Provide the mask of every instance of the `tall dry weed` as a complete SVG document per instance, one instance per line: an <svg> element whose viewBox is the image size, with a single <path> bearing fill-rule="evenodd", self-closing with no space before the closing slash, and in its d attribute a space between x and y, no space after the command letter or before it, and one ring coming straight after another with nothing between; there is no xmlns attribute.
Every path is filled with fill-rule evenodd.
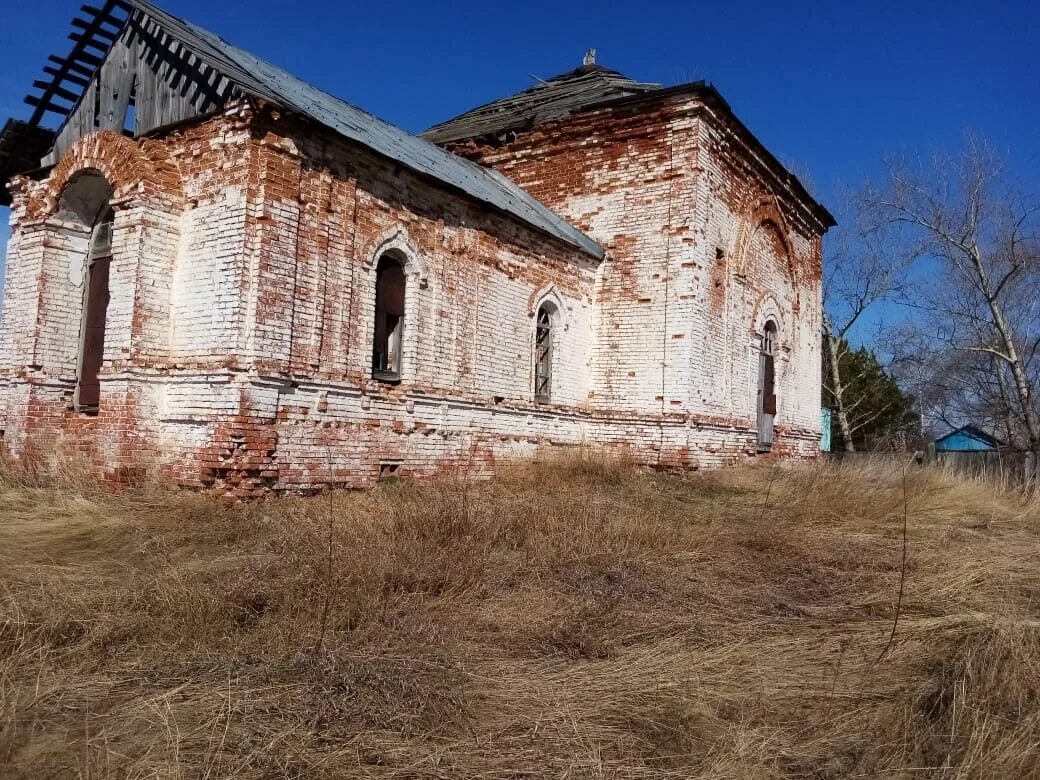
<svg viewBox="0 0 1040 780"><path fill-rule="evenodd" d="M622 461L578 454L509 468L495 480L477 483L459 475L429 484L385 484L372 491L227 507L204 497L144 484L115 495L44 479L0 477L0 776L18 778L610 777L913 778L1040 777L1039 511L1021 495L932 470L910 468L888 461L733 469L687 476L649 473Z"/></svg>

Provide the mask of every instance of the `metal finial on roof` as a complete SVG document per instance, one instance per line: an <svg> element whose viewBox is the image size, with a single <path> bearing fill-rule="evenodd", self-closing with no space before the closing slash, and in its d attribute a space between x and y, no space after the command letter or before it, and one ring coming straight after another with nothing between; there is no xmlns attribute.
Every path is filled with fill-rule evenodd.
<svg viewBox="0 0 1040 780"><path fill-rule="evenodd" d="M583 58L583 65L592 65L596 64L596 49L592 48L588 49Z"/></svg>

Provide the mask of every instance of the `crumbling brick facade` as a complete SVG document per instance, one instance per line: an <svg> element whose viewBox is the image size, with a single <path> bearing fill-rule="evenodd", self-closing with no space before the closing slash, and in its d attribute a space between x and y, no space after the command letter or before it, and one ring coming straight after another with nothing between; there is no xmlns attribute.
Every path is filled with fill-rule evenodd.
<svg viewBox="0 0 1040 780"><path fill-rule="evenodd" d="M817 453L820 431L821 228L791 187L756 156L756 150L698 98L649 95L634 110L633 101L587 111L516 134L508 144L484 145L470 141L452 145L456 152L497 168L606 247L609 254L597 282L593 345L590 360L593 406L606 410L656 410L667 431L655 456L662 463L713 465L756 453L755 409L760 338L765 321L772 318L779 327L777 443L781 452L807 456Z"/></svg>
<svg viewBox="0 0 1040 780"><path fill-rule="evenodd" d="M474 139L447 144L453 152L498 170L606 249L602 257L538 224L496 208L271 101L238 96L216 111L134 138L112 131L88 132L70 143L45 176L16 176L7 184L14 204L0 335L0 448L14 462L74 451L101 476L120 481L157 468L180 484L241 497L327 485L367 486L386 474L420 476L450 469L487 474L500 461L560 446L608 447L655 466L711 467L763 454L811 456L818 451L821 222L814 206L733 118L699 96L663 90L662 95L585 110L514 133L503 143ZM98 208L114 208L99 404L85 408L76 396L83 369L83 328ZM403 269L403 318L392 372L374 370L382 332L376 325L377 279L387 257ZM766 322L778 335L772 448L762 446L760 360ZM548 384L536 398L536 374Z"/></svg>

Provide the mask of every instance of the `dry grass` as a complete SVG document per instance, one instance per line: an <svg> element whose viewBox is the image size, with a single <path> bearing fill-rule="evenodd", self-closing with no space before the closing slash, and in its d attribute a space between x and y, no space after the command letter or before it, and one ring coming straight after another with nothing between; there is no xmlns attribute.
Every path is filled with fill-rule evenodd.
<svg viewBox="0 0 1040 780"><path fill-rule="evenodd" d="M461 777L1040 778L1040 509L1014 496L926 470L908 473L909 537L905 594L895 639L884 657L899 588L904 494L900 467L893 464L740 469L682 478L643 472L618 462L576 459L518 467L487 483L394 484L333 498L332 577L326 571L330 529L325 496L227 508L201 496L152 488L120 496L102 495L88 486L0 477L0 776L7 778L406 778ZM331 604L323 638L322 609Z"/></svg>

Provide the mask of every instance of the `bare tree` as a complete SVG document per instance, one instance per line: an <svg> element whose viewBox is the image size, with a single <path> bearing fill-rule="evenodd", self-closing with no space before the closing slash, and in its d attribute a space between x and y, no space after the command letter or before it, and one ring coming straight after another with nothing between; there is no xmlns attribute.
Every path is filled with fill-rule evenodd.
<svg viewBox="0 0 1040 780"><path fill-rule="evenodd" d="M855 451L854 435L890 409L871 403L866 395L853 393L852 389L862 377L856 373L863 371L863 362L853 361L854 350L850 343L851 333L863 327L866 313L885 302L893 302L903 295L909 262L905 254L888 251L883 235L865 226L861 216L863 195L847 196L838 230L830 240L823 282L824 308L822 323L825 354L823 384L830 397L846 451Z"/></svg>
<svg viewBox="0 0 1040 780"><path fill-rule="evenodd" d="M997 431L1033 451L1040 449L1040 418L1037 407L1040 337L1040 203L1025 194L1007 174L1002 161L986 143L971 138L959 155L940 154L925 162L889 164L887 185L869 191L870 218L880 236L889 236L893 229L902 230L904 241L885 240L891 251L898 251L916 263L917 288L905 301L913 313L901 330L904 346L899 360L914 374L920 398L930 405L934 417L954 425L972 418L986 420Z"/></svg>

